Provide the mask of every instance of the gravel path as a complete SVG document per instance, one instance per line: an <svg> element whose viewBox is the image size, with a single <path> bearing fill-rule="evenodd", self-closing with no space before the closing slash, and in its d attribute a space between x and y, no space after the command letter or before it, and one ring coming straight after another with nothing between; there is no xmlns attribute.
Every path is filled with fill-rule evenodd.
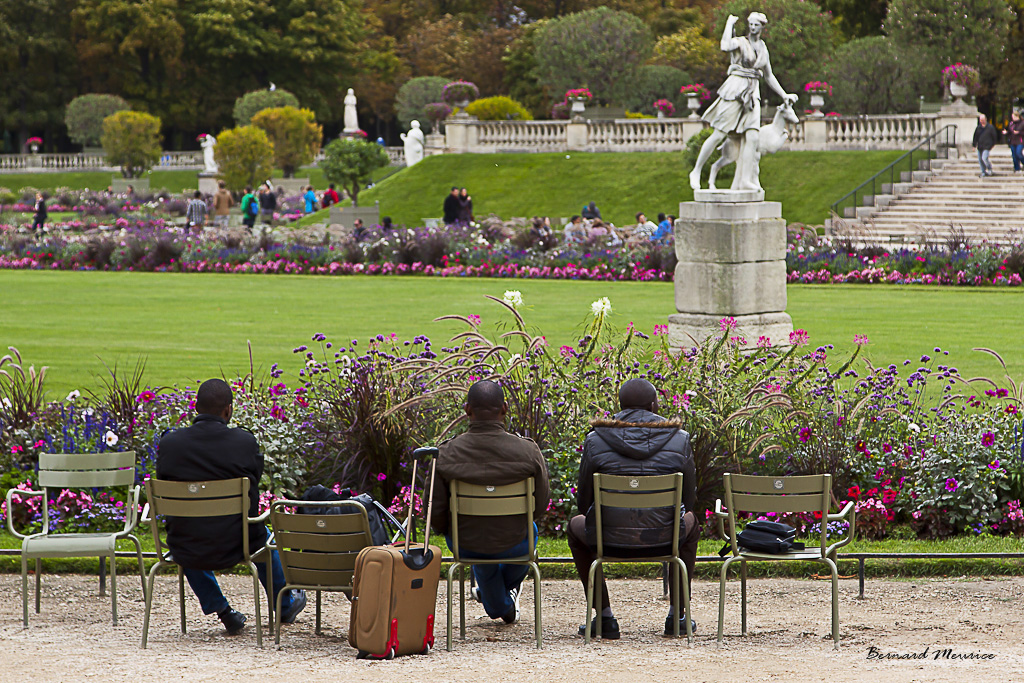
<svg viewBox="0 0 1024 683"><path fill-rule="evenodd" d="M348 605L343 596L325 593L324 634L316 637L312 602L295 625L285 628L281 649L275 651L271 637L259 651L251 626L240 638L227 637L216 618L203 616L186 586L189 633L181 635L177 625L176 582L172 575L159 578L148 651L138 648L144 607L139 582L120 576L119 627L110 627L108 598L98 598L96 578L77 575L44 576L42 614L30 613L30 629L21 629L20 576L2 575L0 583L0 681L137 681L144 675L159 681L408 681L556 681L596 683L606 681L883 681L1004 681L1018 679L1024 670L1023 577L988 580L869 580L866 600L858 600L856 580L840 582L841 651L831 649L828 582L790 579L753 579L749 581L749 636L740 637L738 582L730 582L727 604L725 646L716 646L718 584L704 581L694 583L694 614L699 626L693 645L660 636L668 604L660 599L660 581L620 580L610 582L611 595L623 638L586 647L575 633L582 616L582 590L576 581L544 581L544 650L533 648L532 588L523 592L521 624L501 627L483 617L480 605L469 602L467 642L455 641L453 653L444 651L445 587L439 589L437 650L427 657L413 656L389 662L357 661L347 642ZM252 616L251 585L244 577L224 577L225 591L234 606ZM872 649L885 654L928 653L924 660L869 659ZM933 658L949 647L955 656L994 655L989 660Z"/></svg>

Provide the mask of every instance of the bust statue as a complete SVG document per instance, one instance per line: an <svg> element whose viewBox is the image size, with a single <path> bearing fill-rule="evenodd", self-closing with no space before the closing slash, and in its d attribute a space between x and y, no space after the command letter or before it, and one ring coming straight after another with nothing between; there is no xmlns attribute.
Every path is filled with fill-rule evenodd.
<svg viewBox="0 0 1024 683"><path fill-rule="evenodd" d="M216 138L212 135L206 134L201 142L201 146L203 150L204 170L204 174L216 174L220 171L214 157L214 149L217 143Z"/></svg>
<svg viewBox="0 0 1024 683"><path fill-rule="evenodd" d="M343 133L354 133L359 130L358 120L356 107L357 103L357 99L352 88L349 88L344 99L344 111L343 120L344 124Z"/></svg>
<svg viewBox="0 0 1024 683"><path fill-rule="evenodd" d="M717 100L704 112L702 119L714 129L700 150L694 168L689 175L689 182L693 190L700 190L701 170L713 152L729 137L735 147L736 170L731 190L761 190L758 174L760 121L761 116L759 83L761 78L783 99L784 104L791 104L797 100L797 95L786 93L772 72L768 50L760 36L768 18L760 12L752 12L748 17L748 36L735 37L734 27L739 18L734 15L729 15L721 41L721 49L731 56L726 81L719 87Z"/></svg>
<svg viewBox="0 0 1024 683"><path fill-rule="evenodd" d="M411 128L409 132L400 136L403 141L404 145L405 158L407 167L411 167L423 159L425 138L418 121L414 119L411 123Z"/></svg>

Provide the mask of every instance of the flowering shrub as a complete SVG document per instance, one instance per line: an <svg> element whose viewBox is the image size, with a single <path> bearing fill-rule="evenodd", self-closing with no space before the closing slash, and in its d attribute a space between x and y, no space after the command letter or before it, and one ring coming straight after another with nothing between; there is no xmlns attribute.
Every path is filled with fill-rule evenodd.
<svg viewBox="0 0 1024 683"><path fill-rule="evenodd" d="M432 123L435 129L437 124L452 114L452 107L443 102L427 103L423 109L426 116Z"/></svg>
<svg viewBox="0 0 1024 683"><path fill-rule="evenodd" d="M945 67L942 72L942 77L943 85L948 88L951 83L957 83L968 89L968 93L975 93L980 85L980 73L976 67L958 62Z"/></svg>
<svg viewBox="0 0 1024 683"><path fill-rule="evenodd" d="M40 137L34 136L27 139L25 144L28 146L43 146L43 141Z"/></svg>
<svg viewBox="0 0 1024 683"><path fill-rule="evenodd" d="M553 105L551 111L551 118L557 120L564 120L570 118L570 109L567 100Z"/></svg>
<svg viewBox="0 0 1024 683"><path fill-rule="evenodd" d="M664 114L666 116L670 116L676 111L674 106L668 99L659 99L653 103L653 107Z"/></svg>
<svg viewBox="0 0 1024 683"><path fill-rule="evenodd" d="M805 84L804 89L806 93L813 94L832 95L833 91L832 87L829 83L822 81L812 81Z"/></svg>
<svg viewBox="0 0 1024 683"><path fill-rule="evenodd" d="M462 102L476 100L479 96L479 90L476 85L471 82L460 80L450 82L443 87L442 92L442 98L444 102L450 105L455 106Z"/></svg>
<svg viewBox="0 0 1024 683"><path fill-rule="evenodd" d="M584 88L571 89L565 92L565 101L573 99L581 99L587 102L591 101L593 99L593 95L589 89L584 87Z"/></svg>
<svg viewBox="0 0 1024 683"><path fill-rule="evenodd" d="M696 96L702 101L710 100L711 93L702 82L695 84L690 84L682 86L680 90L681 94L689 96Z"/></svg>

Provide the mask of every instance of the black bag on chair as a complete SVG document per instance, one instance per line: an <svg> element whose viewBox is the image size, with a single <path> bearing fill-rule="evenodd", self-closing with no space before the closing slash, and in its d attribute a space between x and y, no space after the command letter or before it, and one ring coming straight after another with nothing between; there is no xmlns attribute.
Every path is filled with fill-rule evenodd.
<svg viewBox="0 0 1024 683"><path fill-rule="evenodd" d="M372 539L375 545L386 545L390 543L391 538L385 526L383 515L387 514L393 526L401 527L399 523L376 501L369 494L364 493L353 496L349 489L342 489L340 494L324 486L318 484L308 488L300 500L307 501L328 501L351 500L361 503L366 510ZM300 513L309 514L354 514L353 510L326 506L322 508L312 507L305 507L299 508Z"/></svg>
<svg viewBox="0 0 1024 683"><path fill-rule="evenodd" d="M736 537L737 544L741 549L759 553L778 554L783 554L793 550L801 550L805 548L804 543L795 541L796 530L788 525L776 522L757 520L748 523L743 530ZM727 543L719 555L724 557L731 549L731 545Z"/></svg>

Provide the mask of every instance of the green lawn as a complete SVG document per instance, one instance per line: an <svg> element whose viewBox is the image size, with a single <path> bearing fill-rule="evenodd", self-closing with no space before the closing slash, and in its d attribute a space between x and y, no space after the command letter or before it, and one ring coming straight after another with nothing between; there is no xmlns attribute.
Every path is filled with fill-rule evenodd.
<svg viewBox="0 0 1024 683"><path fill-rule="evenodd" d="M664 322L673 309L672 283L603 282L392 277L354 277L20 271L0 271L0 347L19 347L27 363L49 366L48 383L51 398L61 397L70 389L95 387L105 364L133 364L140 355L148 360L147 381L153 385L188 384L212 375L246 373L249 366L246 342L251 341L256 364L265 368L276 361L288 370L296 366L291 350L319 331L334 339L366 339L373 334L394 332L405 339L421 333L442 342L458 327L430 321L444 313L480 314L488 325L502 316L500 307L483 299L484 294L501 296L505 289L521 289L528 309L524 311L528 324L540 330L556 346L571 340L589 315L590 302L607 295L613 303L613 322L622 327L631 321L644 331ZM917 359L937 346L950 351L949 362L967 376L1002 376L996 360L970 349L979 345L1001 351L1016 381L1024 377L1024 319L1019 313L1024 297L1022 290L839 285L789 287L789 311L796 327L808 330L812 344L835 343L837 355L851 352L853 334L867 334L871 340L866 356L875 364Z"/></svg>
<svg viewBox="0 0 1024 683"><path fill-rule="evenodd" d="M477 154L432 156L360 193L359 202L365 206L379 200L382 215L390 215L396 224L419 225L424 217L440 217L442 203L451 186L466 186L472 196L477 217L493 213L501 217L547 215L556 218L577 214L587 202L595 200L604 217L618 225L635 223L635 213L642 210L652 219L660 212L677 215L680 201L691 201L693 197L686 180L687 169L680 167L681 152L663 153ZM832 203L900 156L902 152L870 152L781 152L761 160L761 179L768 201L782 201L784 217L790 222L822 224ZM322 215L306 221L325 220Z"/></svg>

